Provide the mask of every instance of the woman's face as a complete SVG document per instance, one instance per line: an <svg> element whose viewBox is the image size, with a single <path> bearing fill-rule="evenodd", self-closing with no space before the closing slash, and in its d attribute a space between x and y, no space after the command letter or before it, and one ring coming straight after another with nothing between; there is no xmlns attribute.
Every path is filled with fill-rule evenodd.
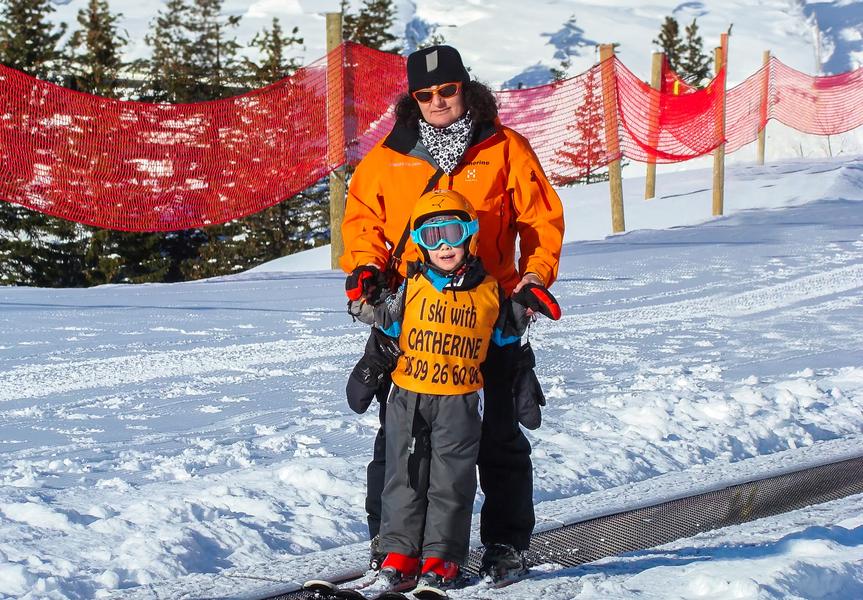
<svg viewBox="0 0 863 600"><path fill-rule="evenodd" d="M423 119L432 126L440 128L447 127L463 116L466 110L464 100L463 89L459 89L458 93L448 98L444 98L439 94L434 94L431 101L427 103L418 102Z"/></svg>

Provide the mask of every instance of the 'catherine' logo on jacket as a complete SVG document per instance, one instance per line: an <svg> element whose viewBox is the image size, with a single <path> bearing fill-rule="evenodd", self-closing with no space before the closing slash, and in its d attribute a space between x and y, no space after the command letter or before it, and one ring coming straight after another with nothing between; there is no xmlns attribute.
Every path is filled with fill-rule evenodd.
<svg viewBox="0 0 863 600"><path fill-rule="evenodd" d="M492 277L488 277L474 289L454 292L438 290L424 277L408 280L404 315L400 339L403 352L392 375L393 382L405 389L419 393L444 394L458 394L479 390L483 384L480 367L485 358L499 311L498 284Z"/></svg>

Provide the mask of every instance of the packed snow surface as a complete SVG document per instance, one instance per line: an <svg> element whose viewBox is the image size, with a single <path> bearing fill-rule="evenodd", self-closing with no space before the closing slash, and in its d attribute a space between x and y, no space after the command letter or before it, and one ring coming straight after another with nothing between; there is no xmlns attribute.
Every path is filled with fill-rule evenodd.
<svg viewBox="0 0 863 600"><path fill-rule="evenodd" d="M255 597L317 573L361 565L366 550L363 505L364 471L378 423L374 411L356 417L343 402L343 385L367 335L345 315L341 274L329 270L328 247L272 262L244 275L185 284L98 287L84 290L0 289L0 598L184 598ZM567 209L567 234L559 281L553 288L566 313L558 323L540 321L530 330L548 403L542 429L528 434L534 446L535 496L540 527L643 504L725 483L863 454L863 219L863 162L846 156L863 148L857 132L825 139L804 136L771 123L767 131L768 166L728 168L724 218L711 219L710 172L696 170L705 160L661 167L656 200L644 202L640 164L624 168L628 234L611 237L606 185L560 190ZM438 34L460 49L476 77L496 87L539 84L565 54L574 76L596 62L595 43L619 41L618 56L640 77L648 79L650 54L663 17L673 14L683 25L697 17L708 52L733 22L728 83L733 86L760 68L763 49L804 73L839 73L860 66L861 1L591 2L575 0L494 1L399 0L395 33ZM563 600L573 598L863 598L863 498L857 496L525 581L482 597ZM324 55L324 11L338 9L338 0L226 1L225 12L244 16L237 36L243 44L277 15L285 27L300 25L306 63ZM130 35L129 59L148 55L143 36L162 3L112 1ZM71 24L87 0L57 1L56 19ZM730 165L754 159L751 145L728 157ZM776 162L778 157L827 155L840 158Z"/></svg>
<svg viewBox="0 0 863 600"><path fill-rule="evenodd" d="M342 395L346 377L362 350L367 332L345 314L342 273L326 270L293 273L278 265L255 272L191 283L64 289L0 288L0 597L45 598L196 598L253 595L260 588L361 564L365 553L364 479L378 420L375 407L362 417L350 412ZM538 374L549 402L541 429L528 433L533 445L537 513L542 526L651 502L726 482L862 454L863 444L863 161L838 159L729 168L725 218L710 218L709 171L696 171L660 176L657 199L641 201L640 178L627 179L627 234L603 237L610 217L605 183L562 190L568 234L558 280L553 289L565 312L560 322L538 321L529 333L538 356ZM488 598L853 598L863 593L863 517L858 496L526 581L499 592L483 591Z"/></svg>

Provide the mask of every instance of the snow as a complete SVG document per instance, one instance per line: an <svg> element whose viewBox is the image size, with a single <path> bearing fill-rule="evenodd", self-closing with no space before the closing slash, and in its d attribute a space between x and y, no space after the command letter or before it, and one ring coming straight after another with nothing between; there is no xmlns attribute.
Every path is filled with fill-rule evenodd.
<svg viewBox="0 0 863 600"><path fill-rule="evenodd" d="M283 261L246 273L190 283L104 286L86 289L0 288L0 596L38 598L248 597L321 571L356 567L365 553L364 478L377 424L377 412L354 416L343 399L344 379L364 346L365 332L344 313L343 275L329 269L327 248L295 258L292 272ZM641 200L643 178L626 179L627 234L611 235L606 183L563 189L568 236L555 293L565 313L559 322L538 321L529 334L538 356L538 375L549 400L541 429L531 432L539 528L641 506L787 470L860 455L863 440L863 226L858 217L863 196L863 162L853 157L728 167L726 217L710 217L709 171L699 170L661 174L657 199ZM529 580L481 597L545 598L846 598L859 596L863 580L863 524L857 496Z"/></svg>
<svg viewBox="0 0 863 600"><path fill-rule="evenodd" d="M377 428L377 414L353 415L343 399L344 380L366 341L365 331L345 315L342 273L330 270L329 246L270 262L246 273L191 283L64 289L0 288L0 598L107 598L254 597L323 571L335 572L362 564L365 549L364 474ZM642 164L624 167L626 233L613 235L606 184L562 189L567 230L559 280L553 289L565 312L560 322L539 321L530 331L548 404L541 429L528 433L534 448L535 496L540 529L861 454L863 447L863 250L863 165L857 131L825 141L769 124L767 166L752 166L752 146L729 156L724 217L712 218L709 158L658 168L657 198L645 202ZM682 2L480 1L399 0L399 27L445 35L481 79L498 85L556 65L555 53L572 48L573 75L594 63L593 42L619 41L622 62L646 80L652 43L664 15L698 21L708 49L732 22L730 84L758 70L764 48L797 70L817 72L815 38L825 73L859 67L860 2ZM486 598L863 598L863 496L858 495L521 582ZM308 0L286 2L230 0L225 11L243 15L241 42L279 15L284 25L300 25L307 62L324 55L324 11L339 3ZM129 57L145 56L144 34L159 5L115 0L132 40ZM57 19L72 23L84 0L58 5ZM555 36L573 14L581 37Z"/></svg>

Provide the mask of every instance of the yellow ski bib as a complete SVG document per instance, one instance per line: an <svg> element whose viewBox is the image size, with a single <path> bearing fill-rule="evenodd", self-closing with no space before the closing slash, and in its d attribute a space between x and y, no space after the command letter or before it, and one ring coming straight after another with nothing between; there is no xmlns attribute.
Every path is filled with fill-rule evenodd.
<svg viewBox="0 0 863 600"><path fill-rule="evenodd" d="M442 395L462 394L479 390L484 386L480 366L485 359L499 313L500 303L497 280L487 275L481 284L471 290L439 291L423 276L408 280L399 344L403 352L392 375L393 383L412 392Z"/></svg>

